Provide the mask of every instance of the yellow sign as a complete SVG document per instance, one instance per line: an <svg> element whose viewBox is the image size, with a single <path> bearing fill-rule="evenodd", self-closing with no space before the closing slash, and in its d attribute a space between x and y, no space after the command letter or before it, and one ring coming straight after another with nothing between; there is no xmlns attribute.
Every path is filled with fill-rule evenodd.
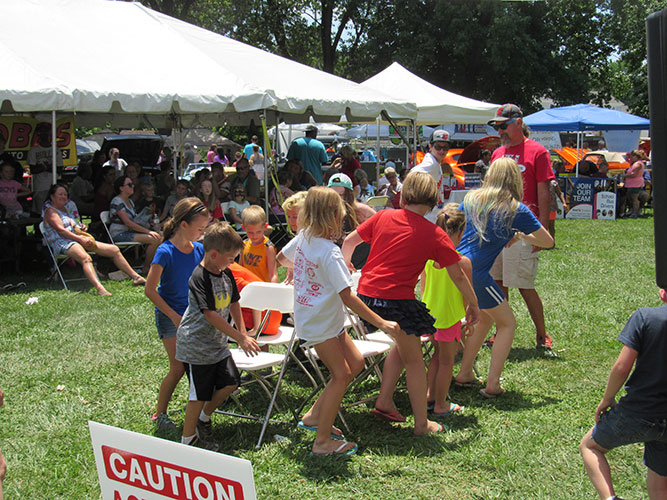
<svg viewBox="0 0 667 500"><path fill-rule="evenodd" d="M23 116L0 116L0 134L6 138L6 144L5 151L9 153L24 166L27 166L26 160L29 149L38 144L36 131L43 128L48 130L50 144L51 132L51 122L41 122L34 118ZM77 164L74 116L68 116L56 121L56 144L60 152L64 166L72 166Z"/></svg>

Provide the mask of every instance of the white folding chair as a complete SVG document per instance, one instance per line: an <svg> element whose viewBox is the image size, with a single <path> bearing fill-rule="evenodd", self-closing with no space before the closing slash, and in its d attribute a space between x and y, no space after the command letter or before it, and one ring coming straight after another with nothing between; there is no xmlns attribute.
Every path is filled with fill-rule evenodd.
<svg viewBox="0 0 667 500"><path fill-rule="evenodd" d="M84 277L78 278L71 278L66 281L62 272L61 267L70 257L64 254L56 254L45 237L43 237L43 241L52 259L54 268L53 273L49 276L48 280L54 279L56 274L59 276L64 288L68 291L67 281L83 281L88 279ZM42 235L45 235L45 222L43 221L39 223L39 228Z"/></svg>
<svg viewBox="0 0 667 500"><path fill-rule="evenodd" d="M263 423L256 449L260 448L262 441L278 396L280 387L288 361L292 355L292 348L296 335L293 328L281 326L282 332L279 336L260 335L257 340L260 345L287 345L285 353L281 354L262 352L253 357L249 357L241 349L231 349L233 358L239 370L244 370L251 374L253 378L271 398L264 418L216 410L216 412L233 416L261 421ZM268 310L275 310L285 314L291 314L293 310L293 287L288 285L262 282L254 282L245 286L240 294L240 306L261 311ZM269 381L257 372L281 364L281 368L271 394ZM266 313L257 330L261 331L268 322L270 314ZM294 418L298 420L298 414L292 409Z"/></svg>
<svg viewBox="0 0 667 500"><path fill-rule="evenodd" d="M381 209L386 208L389 202L389 196L375 196L368 199L365 203L372 208L377 211Z"/></svg>
<svg viewBox="0 0 667 500"><path fill-rule="evenodd" d="M100 214L100 218L109 239L110 243L118 247L123 253L131 248L137 248L142 247L145 243L137 242L115 242L109 230L110 219L110 215L109 211L102 211Z"/></svg>

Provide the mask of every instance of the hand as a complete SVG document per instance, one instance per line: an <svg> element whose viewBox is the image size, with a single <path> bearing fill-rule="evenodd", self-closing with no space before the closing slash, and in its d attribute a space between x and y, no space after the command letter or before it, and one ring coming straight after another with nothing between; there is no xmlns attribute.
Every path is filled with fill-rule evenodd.
<svg viewBox="0 0 667 500"><path fill-rule="evenodd" d="M95 247L95 241L89 238L83 237L82 236L80 243L86 250L93 250Z"/></svg>
<svg viewBox="0 0 667 500"><path fill-rule="evenodd" d="M260 352L260 347L255 339L254 339L245 335L241 339L239 345L246 355L253 356Z"/></svg>
<svg viewBox="0 0 667 500"><path fill-rule="evenodd" d="M600 403L596 409L595 416L595 420L596 424L599 423L600 417L603 413L609 409L613 408L616 404L615 399L607 400L603 399Z"/></svg>
<svg viewBox="0 0 667 500"><path fill-rule="evenodd" d="M540 251L544 249L543 248L538 246L533 245L531 253L535 253Z"/></svg>
<svg viewBox="0 0 667 500"><path fill-rule="evenodd" d="M89 231L88 230L87 226L85 224L81 224L81 230L85 232Z"/></svg>
<svg viewBox="0 0 667 500"><path fill-rule="evenodd" d="M289 285L293 284L293 270L292 268L288 268L286 273L286 277L284 281L284 284Z"/></svg>
<svg viewBox="0 0 667 500"><path fill-rule="evenodd" d="M149 231L147 234L152 238L156 240L157 240L161 239L161 235L158 233L153 231Z"/></svg>
<svg viewBox="0 0 667 500"><path fill-rule="evenodd" d="M182 319L182 316L177 314L174 314L173 317L170 318L175 326L178 328Z"/></svg>
<svg viewBox="0 0 667 500"><path fill-rule="evenodd" d="M400 331L400 327L397 322L383 320L382 324L380 325L380 329L388 335L393 338L397 337Z"/></svg>
<svg viewBox="0 0 667 500"><path fill-rule="evenodd" d="M481 313L479 307L477 306L468 305L466 309L466 322L467 326L471 326L475 324L479 321Z"/></svg>
<svg viewBox="0 0 667 500"><path fill-rule="evenodd" d="M355 273L357 270L351 262L350 260L350 262L346 262L346 263L348 270L350 273L351 274Z"/></svg>
<svg viewBox="0 0 667 500"><path fill-rule="evenodd" d="M256 337L257 333L256 328L251 328L253 329L247 330L246 335L250 337Z"/></svg>
<svg viewBox="0 0 667 500"><path fill-rule="evenodd" d="M472 333L472 328L467 322L462 325L461 333L461 337L463 341L466 341L468 338Z"/></svg>

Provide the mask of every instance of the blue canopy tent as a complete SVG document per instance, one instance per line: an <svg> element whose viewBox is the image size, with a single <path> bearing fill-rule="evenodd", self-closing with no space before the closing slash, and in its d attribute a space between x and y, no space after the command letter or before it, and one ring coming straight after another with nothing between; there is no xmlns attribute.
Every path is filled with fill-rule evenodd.
<svg viewBox="0 0 667 500"><path fill-rule="evenodd" d="M555 131L562 132L573 131L577 132L577 150L581 148L580 142L583 143L583 132L593 130L644 130L649 129L649 120L628 113L586 104L579 104L569 106L547 109L526 116L523 120L533 131ZM577 163L577 176L578 174L578 161Z"/></svg>

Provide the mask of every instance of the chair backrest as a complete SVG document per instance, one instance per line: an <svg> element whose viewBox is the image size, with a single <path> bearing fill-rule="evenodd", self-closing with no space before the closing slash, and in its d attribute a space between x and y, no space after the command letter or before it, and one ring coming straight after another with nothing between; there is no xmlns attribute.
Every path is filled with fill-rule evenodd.
<svg viewBox="0 0 667 500"><path fill-rule="evenodd" d="M101 212L100 213L100 218L103 223L103 224L108 225L110 221L110 212L108 211L103 211Z"/></svg>
<svg viewBox="0 0 667 500"><path fill-rule="evenodd" d="M386 207L389 201L389 197L387 196L377 196L369 198L365 203L373 208Z"/></svg>
<svg viewBox="0 0 667 500"><path fill-rule="evenodd" d="M294 308L294 301L293 286L278 283L256 282L252 282L245 286L240 294L240 306L261 311L266 310L276 310L282 313L292 313Z"/></svg>

